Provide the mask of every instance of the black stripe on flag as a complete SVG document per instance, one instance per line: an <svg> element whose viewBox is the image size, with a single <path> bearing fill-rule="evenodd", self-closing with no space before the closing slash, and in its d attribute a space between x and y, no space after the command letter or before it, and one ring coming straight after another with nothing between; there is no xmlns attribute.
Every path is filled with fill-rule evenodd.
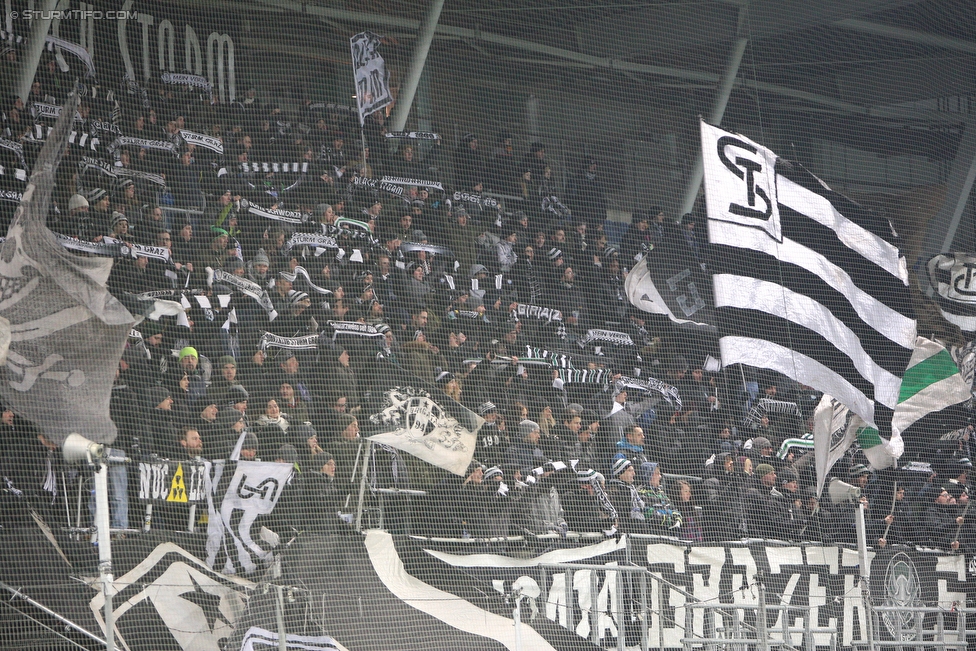
<svg viewBox="0 0 976 651"><path fill-rule="evenodd" d="M717 311L721 320L727 323L735 323L733 336L768 341L815 360L819 362L841 376L856 389L869 397L873 392L873 383L863 377L858 371L851 359L819 333L791 321L760 310L720 307Z"/></svg>
<svg viewBox="0 0 976 651"><path fill-rule="evenodd" d="M776 165L776 175L788 179L825 199L842 215L885 241L892 242L896 237L889 221L883 216L856 203L845 196L831 189L824 184L813 174L801 165L779 158Z"/></svg>
<svg viewBox="0 0 976 651"><path fill-rule="evenodd" d="M872 295L874 299L903 314L911 310L906 302L909 294L905 291L887 291L894 279L887 271L868 261L856 251L846 246L837 239L837 234L831 229L784 205L779 205L783 236L814 251L847 273L855 286Z"/></svg>
<svg viewBox="0 0 976 651"><path fill-rule="evenodd" d="M814 297L824 310L845 324L857 336L864 351L880 366L893 374L900 374L905 368L905 363L897 345L863 320L844 295L833 286L826 283L820 277L797 265L781 262L759 251L716 245L714 249L717 257L721 259L722 271L749 278L754 278L783 286L799 294ZM825 344L834 347L833 343Z"/></svg>

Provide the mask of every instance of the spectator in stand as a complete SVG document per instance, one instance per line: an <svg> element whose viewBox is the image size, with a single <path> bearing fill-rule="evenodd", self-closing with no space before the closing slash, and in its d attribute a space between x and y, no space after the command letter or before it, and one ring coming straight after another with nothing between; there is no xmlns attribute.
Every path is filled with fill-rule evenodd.
<svg viewBox="0 0 976 651"><path fill-rule="evenodd" d="M522 170L531 172L532 178L542 179L545 168L548 164L546 157L546 148L544 144L540 142L533 142L530 146L529 152L523 157L521 165Z"/></svg>
<svg viewBox="0 0 976 651"><path fill-rule="evenodd" d="M505 454L505 463L520 468L531 468L540 467L548 461L539 445L541 437L541 429L537 423L524 418L519 424L518 428L520 440L511 445Z"/></svg>
<svg viewBox="0 0 976 651"><path fill-rule="evenodd" d="M491 190L496 193L511 195L515 193L513 185L516 175L516 162L511 134L502 131L499 135L497 146L492 151L487 180Z"/></svg>
<svg viewBox="0 0 976 651"><path fill-rule="evenodd" d="M645 519L650 533L676 535L682 525L681 512L674 507L663 486L663 476L659 463L645 461L640 465L638 491L645 505Z"/></svg>
<svg viewBox="0 0 976 651"><path fill-rule="evenodd" d="M607 189L603 180L598 173L598 162L591 158L584 161L584 168L574 180L567 197L574 214L578 218L584 220L592 231L602 230L603 223L607 218L607 210L606 199Z"/></svg>
<svg viewBox="0 0 976 651"><path fill-rule="evenodd" d="M415 159L416 153L413 145L407 144L400 148L400 155L393 169L394 174L403 178L420 179L424 177L424 170L420 163Z"/></svg>
<svg viewBox="0 0 976 651"><path fill-rule="evenodd" d="M959 538L960 527L965 523L965 519L961 514L956 501L943 486L935 495L934 499L926 508L924 514L924 526L931 542L943 549L954 551L960 549L961 545Z"/></svg>
<svg viewBox="0 0 976 651"><path fill-rule="evenodd" d="M915 526L916 518L910 506L905 499L907 489L902 485L893 485L889 494L893 494L893 500L882 501L879 496L878 505L882 507L887 504L891 505L890 512L884 513L882 508L875 509L874 517L880 519L875 528L881 532L877 540L867 541L873 546L883 548L890 544L904 544L918 539L915 533Z"/></svg>
<svg viewBox="0 0 976 651"><path fill-rule="evenodd" d="M472 133L467 133L463 137L455 156L455 181L458 188L469 190L486 179L484 158L479 148L478 138Z"/></svg>
<svg viewBox="0 0 976 651"><path fill-rule="evenodd" d="M646 520L646 504L639 492L636 482L636 471L632 463L626 459L618 459L612 466L613 479L608 482L608 494L618 517L618 526L623 533L651 533Z"/></svg>
<svg viewBox="0 0 976 651"><path fill-rule="evenodd" d="M644 463L650 461L646 455L643 447L645 436L643 429L639 426L635 424L625 428L623 438L616 443L616 452L612 460L613 463L620 459L628 459L635 467L639 467Z"/></svg>
<svg viewBox="0 0 976 651"><path fill-rule="evenodd" d="M678 493L674 508L681 518L681 526L678 532L678 537L682 540L695 543L704 541L705 537L702 518L693 500L693 493L691 485L687 481L681 480L676 483Z"/></svg>
<svg viewBox="0 0 976 651"><path fill-rule="evenodd" d="M613 535L617 529L619 518L612 502L603 487L603 476L591 468L578 471L575 482L567 483L566 488L562 495L562 501L565 511L566 520L570 530L577 532L592 532L601 531L608 535Z"/></svg>

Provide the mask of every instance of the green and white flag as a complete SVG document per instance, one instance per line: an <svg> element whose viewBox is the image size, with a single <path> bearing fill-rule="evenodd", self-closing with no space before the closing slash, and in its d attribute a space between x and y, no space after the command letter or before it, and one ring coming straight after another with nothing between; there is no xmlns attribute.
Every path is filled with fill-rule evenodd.
<svg viewBox="0 0 976 651"><path fill-rule="evenodd" d="M856 440L874 470L894 466L905 450L907 441L909 445L919 445L967 425L969 411L965 404L970 398L970 388L947 350L940 343L918 336L910 362L902 379L898 402L892 418L892 438L888 440L881 436L877 429L867 426L865 422L825 395L817 411L821 418L815 418L815 432L818 478L821 483L830 468Z"/></svg>

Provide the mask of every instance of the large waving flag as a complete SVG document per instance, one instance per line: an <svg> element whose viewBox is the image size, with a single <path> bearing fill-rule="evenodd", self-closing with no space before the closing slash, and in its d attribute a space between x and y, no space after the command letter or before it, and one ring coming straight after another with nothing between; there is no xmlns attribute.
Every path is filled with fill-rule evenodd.
<svg viewBox="0 0 976 651"><path fill-rule="evenodd" d="M776 157L773 152L744 137L701 123L702 141L715 305L720 333L720 347L724 365L739 363L776 370L834 397L872 425L887 433L899 395L901 379L913 351L917 327L910 304L907 267L896 245L897 238L887 220L864 209L828 187L808 171Z"/></svg>
<svg viewBox="0 0 976 651"><path fill-rule="evenodd" d="M10 322L10 344L0 383L0 396L15 412L36 423L48 439L59 444L73 431L95 441L108 444L115 440L117 430L109 417L109 400L117 366L131 328L137 320L104 286L114 262L110 258L80 257L66 250L45 224L57 168L67 146L68 136L79 99L71 94L39 156L0 251L0 316Z"/></svg>

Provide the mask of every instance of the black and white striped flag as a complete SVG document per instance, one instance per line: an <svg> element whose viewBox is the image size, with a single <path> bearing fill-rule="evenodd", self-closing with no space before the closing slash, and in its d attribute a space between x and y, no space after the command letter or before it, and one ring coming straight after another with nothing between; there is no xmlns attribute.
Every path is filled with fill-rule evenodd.
<svg viewBox="0 0 976 651"><path fill-rule="evenodd" d="M917 327L910 304L906 263L895 243L898 239L888 221L835 192L802 167L778 158L773 152L741 136L702 123L702 143L715 304L719 322L721 351L724 365L739 363L775 370L833 396L882 432L890 430L891 414L898 401L902 376L911 358Z"/></svg>

